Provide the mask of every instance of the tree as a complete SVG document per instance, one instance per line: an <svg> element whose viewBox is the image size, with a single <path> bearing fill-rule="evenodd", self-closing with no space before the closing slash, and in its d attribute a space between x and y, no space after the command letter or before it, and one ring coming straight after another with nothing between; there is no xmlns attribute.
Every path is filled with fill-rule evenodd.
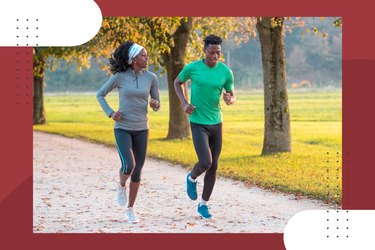
<svg viewBox="0 0 375 250"><path fill-rule="evenodd" d="M33 66L34 70L33 79L34 83L33 90L34 88L33 95L33 124L44 124L46 121L44 106L44 80L43 82L44 77L44 73L46 66L45 60L43 54L42 54L40 49L36 48L34 49Z"/></svg>
<svg viewBox="0 0 375 250"><path fill-rule="evenodd" d="M33 103L33 124L42 124L46 123L46 119L44 105L44 81L45 71L47 66L53 68L56 63L58 58L62 58L68 62L75 62L78 67L88 67L89 63L90 53L86 50L79 46L80 47L65 47L61 48L57 47L40 47L34 48L33 53L33 78L34 82ZM47 65L47 60L50 56L56 60L51 60L51 65Z"/></svg>
<svg viewBox="0 0 375 250"><path fill-rule="evenodd" d="M97 35L91 40L83 45L72 47L40 47L34 48L34 58L33 62L34 74L34 94L33 99L34 105L33 120L33 124L44 124L46 121L44 106L44 79L46 67L55 68L59 63L58 59L62 59L77 66L77 70L90 67L90 59L93 58L99 62L104 69L103 57L107 59L116 46L127 38L136 40L144 30L139 23L139 18L132 17L134 18L127 18L125 23L124 19L109 18L103 19L102 26Z"/></svg>
<svg viewBox="0 0 375 250"><path fill-rule="evenodd" d="M120 21L113 18L109 18L103 21L102 26L97 36L85 44L73 47L40 47L34 48L33 72L34 76L34 90L33 101L34 105L33 109L33 124L42 124L46 123L46 119L44 107L44 79L46 67L54 68L59 63L57 59L62 59L77 66L77 70L90 67L90 59L93 57L100 62L104 55L106 57L112 52L113 48L123 40L124 36L124 32L119 27L125 28L129 32L128 36L135 38L143 29L136 25L138 24L138 18L128 18L127 23L121 23ZM131 27L138 28L135 32ZM47 59L52 59L47 61Z"/></svg>
<svg viewBox="0 0 375 250"><path fill-rule="evenodd" d="M261 45L264 85L264 104L265 120L264 137L262 155L265 155L280 152L291 152L290 116L289 109L286 76L286 64L284 48L284 36L285 30L291 30L297 26L303 26L306 24L298 18L294 19L281 17L258 17L256 27L258 32ZM311 29L314 33L323 37L328 37L324 27L318 27L314 20L310 29L306 27L305 32L308 33ZM342 18L333 18L332 24L336 27L342 27ZM285 19L292 22L290 26L284 25ZM325 18L320 18L321 22Z"/></svg>
<svg viewBox="0 0 375 250"><path fill-rule="evenodd" d="M100 32L90 41L82 46L63 48L35 48L34 53L34 124L41 124L45 122L43 102L43 78L46 65L46 59L50 56L57 58L62 58L70 62L75 62L79 67L87 67L91 56L101 62L104 68L103 58L108 58L114 49L122 42L126 40L132 40L146 46L155 69L162 67L167 71L170 105L170 117L167 138L171 139L188 137L190 132L188 119L184 113L174 91L173 81L185 64L202 56L203 43L202 38L211 33L215 33L225 39L229 37L238 44L246 41L251 37L255 37L255 24L259 34L262 54L265 101L265 131L262 155L277 152L291 152L290 123L288 97L286 86L286 77L284 44L283 40L284 30L291 30L296 26L303 26L303 22L298 18L294 19L281 17L277 18L265 17L266 18L237 17L230 18L210 17L135 17L113 18L104 18ZM305 33L312 32L326 38L327 33L313 22L311 29L306 28ZM342 24L342 18L334 18L333 25L340 28ZM291 25L284 25L286 20L290 21Z"/></svg>
<svg viewBox="0 0 375 250"><path fill-rule="evenodd" d="M225 39L231 34L237 44L248 40L250 36L255 36L253 25L249 24L254 21L250 18L231 18L209 17L200 18L194 17L180 17L179 24L175 29L163 29L160 27L165 27L164 22L170 22L168 18L149 18L142 23L147 23L150 29L151 35L153 39L153 44L158 43L166 44L168 47L162 54L158 61L160 66L165 67L167 73L169 96L169 106L170 110L169 117L169 126L167 135L167 139L180 139L187 138L190 134L190 126L188 117L185 113L181 104L174 90L174 80L185 65L185 63L198 59L203 53L203 38L209 34L214 33ZM185 94L187 97L187 89L185 84L184 89Z"/></svg>
<svg viewBox="0 0 375 250"><path fill-rule="evenodd" d="M174 80L182 70L185 64L184 59L186 55L186 49L189 39L192 28L193 19L190 17L181 19L181 23L172 36L174 42L174 46L170 48L170 51L163 54L164 64L166 68L167 74L169 94L169 106L170 110L169 115L169 127L167 135L167 139L181 138L185 138L189 136L190 132L190 127L188 117L183 108L174 90ZM187 95L187 88L185 84L184 89L186 97Z"/></svg>
<svg viewBox="0 0 375 250"><path fill-rule="evenodd" d="M38 64L43 65L41 72L44 72L45 63L41 64L42 61L49 56L54 56L76 62L80 68L88 65L81 62L88 62L90 55L94 56L96 60L100 61L104 58L108 58L114 49L122 42L126 40L132 40L145 46L149 53L151 62L155 67L156 70L163 66L167 72L168 78L170 109L170 118L167 139L186 138L190 133L188 117L183 111L180 103L175 93L173 85L174 80L185 65L186 61L191 61L196 59L202 55L203 51L203 37L213 32L226 39L232 31L235 42L247 41L248 37L255 34L253 25L248 25L252 20L248 18L220 18L210 17L204 18L182 17L121 17L118 18L110 17L103 19L102 27L94 38L84 45L76 47L64 48L55 48L52 52L50 48L44 50L43 57L38 55L34 65ZM33 97L43 104L43 91L37 91L42 95ZM34 116L40 113L43 115L44 111L38 113L35 109ZM42 84L38 84L36 88L41 88ZM43 82L43 77L38 80ZM105 66L102 61L103 69ZM44 119L35 119L36 120L46 120Z"/></svg>
<svg viewBox="0 0 375 250"><path fill-rule="evenodd" d="M290 118L288 99L286 77L286 65L284 47L284 32L283 27L284 17L276 18L276 21L269 17L258 17L256 27L258 32L261 45L264 83L264 108L265 116L264 139L262 153L262 155L278 152L291 152ZM273 22L278 22L274 26Z"/></svg>

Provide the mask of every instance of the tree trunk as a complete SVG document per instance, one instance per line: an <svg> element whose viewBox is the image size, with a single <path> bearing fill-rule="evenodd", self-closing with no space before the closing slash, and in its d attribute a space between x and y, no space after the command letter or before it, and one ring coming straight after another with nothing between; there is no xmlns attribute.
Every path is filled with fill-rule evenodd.
<svg viewBox="0 0 375 250"><path fill-rule="evenodd" d="M187 138L190 134L190 127L189 120L187 115L184 111L182 106L175 92L174 85L174 81L185 65L184 63L184 59L186 51L186 48L192 27L192 18L190 17L185 20L181 21L181 25L177 29L173 36L174 42L174 47L172 47L170 53L165 53L163 56L167 72L168 79L169 101L169 106L170 110L169 115L169 127L167 137L167 139L178 139ZM187 96L187 89L185 84L183 88L186 98Z"/></svg>
<svg viewBox="0 0 375 250"><path fill-rule="evenodd" d="M269 17L258 18L256 27L259 35L261 46L263 68L264 86L264 100L265 122L264 139L262 153L264 155L280 152L291 152L290 118L288 100L286 77L286 64L284 48L284 42L283 19L278 17L279 26L272 28L271 25L271 18Z"/></svg>
<svg viewBox="0 0 375 250"><path fill-rule="evenodd" d="M35 48L33 65L34 71L34 78L33 76L34 85L33 90L34 88L33 97L33 124L45 124L46 122L44 106L44 73L46 65L45 61L42 55L39 50Z"/></svg>

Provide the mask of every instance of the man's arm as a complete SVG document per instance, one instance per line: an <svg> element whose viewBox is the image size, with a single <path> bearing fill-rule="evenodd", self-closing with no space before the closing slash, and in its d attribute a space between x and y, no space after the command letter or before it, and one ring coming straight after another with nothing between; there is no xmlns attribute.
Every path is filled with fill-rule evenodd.
<svg viewBox="0 0 375 250"><path fill-rule="evenodd" d="M188 103L182 89L181 85L185 83L178 78L180 77L177 77L174 82L174 85L175 91L181 103L183 108L186 113L191 114L194 110L195 108L196 107Z"/></svg>
<svg viewBox="0 0 375 250"><path fill-rule="evenodd" d="M224 102L228 105L230 105L234 104L236 100L236 96L235 95L234 90L230 91L226 91L223 95Z"/></svg>

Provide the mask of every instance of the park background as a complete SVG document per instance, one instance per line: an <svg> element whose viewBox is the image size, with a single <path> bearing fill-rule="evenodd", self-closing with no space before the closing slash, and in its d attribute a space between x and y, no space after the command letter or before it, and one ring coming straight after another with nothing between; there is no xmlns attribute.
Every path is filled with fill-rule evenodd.
<svg viewBox="0 0 375 250"><path fill-rule="evenodd" d="M224 62L231 67L235 76L235 86L238 100L235 105L228 107L222 103L224 119L224 138L219 170L219 175L243 181L248 184L319 199L330 203L341 204L342 107L341 78L342 43L341 29L330 28L327 36L322 36L321 26L316 30L315 22L321 22L321 18L306 18L306 27L296 28L291 32L285 31L286 72L291 124L292 152L261 155L264 131L263 77L261 51L258 36L237 46L232 40L225 40L222 47ZM35 125L33 129L97 142L114 146L113 124L103 113L95 98L95 92L110 76L91 58L92 68L77 72L77 65L50 57L47 61L47 68L45 78L46 87L45 101L47 122L42 125ZM166 139L168 128L169 101L166 75L162 74L163 68L151 66L149 70L154 70L158 73L161 92L162 109L156 113L150 112L150 138L148 156L180 164L190 169L197 160L190 137L182 139ZM114 92L107 97L112 106L116 107L118 98Z"/></svg>

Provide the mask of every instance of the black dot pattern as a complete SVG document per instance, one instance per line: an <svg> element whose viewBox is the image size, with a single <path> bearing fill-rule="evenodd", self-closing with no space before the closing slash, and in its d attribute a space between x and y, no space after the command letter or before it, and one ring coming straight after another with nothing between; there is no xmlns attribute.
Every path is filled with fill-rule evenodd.
<svg viewBox="0 0 375 250"><path fill-rule="evenodd" d="M337 200L341 200L342 194L342 180L341 153L339 152L326 152L325 157L323 160L323 163L326 167L325 175L324 177L326 184L325 184L327 195L330 199Z"/></svg>
<svg viewBox="0 0 375 250"><path fill-rule="evenodd" d="M25 105L32 108L33 99L33 50L31 46L33 41L29 40L32 36L36 37L36 34L30 34L30 28L33 24L31 18L17 18L17 32L16 36L17 40L17 46L15 49L15 77L16 81L15 88L15 97L16 106L20 107ZM30 23L30 26L25 25Z"/></svg>
<svg viewBox="0 0 375 250"><path fill-rule="evenodd" d="M342 164L343 179L342 184L343 182L343 202L342 204L344 209L350 209L351 204L350 201L350 196L349 192L350 188L350 166L351 162L350 161L350 157L349 152L345 152L345 154L343 154L343 166Z"/></svg>
<svg viewBox="0 0 375 250"><path fill-rule="evenodd" d="M326 152L326 158L323 160L326 165L326 178L327 195L332 198L336 199L339 198L342 193L342 154L339 152ZM325 220L324 229L326 233L324 237L328 239L346 239L350 238L349 229L349 210L327 210Z"/></svg>
<svg viewBox="0 0 375 250"><path fill-rule="evenodd" d="M349 215L350 217L350 211L348 210L327 210L326 212L325 227L326 234L325 235L326 238L337 239L346 239L350 238L350 220Z"/></svg>
<svg viewBox="0 0 375 250"><path fill-rule="evenodd" d="M28 47L33 46L39 46L39 29L40 23L39 18L17 18L16 21L16 41L17 41L15 45L19 47L24 47L24 46Z"/></svg>

